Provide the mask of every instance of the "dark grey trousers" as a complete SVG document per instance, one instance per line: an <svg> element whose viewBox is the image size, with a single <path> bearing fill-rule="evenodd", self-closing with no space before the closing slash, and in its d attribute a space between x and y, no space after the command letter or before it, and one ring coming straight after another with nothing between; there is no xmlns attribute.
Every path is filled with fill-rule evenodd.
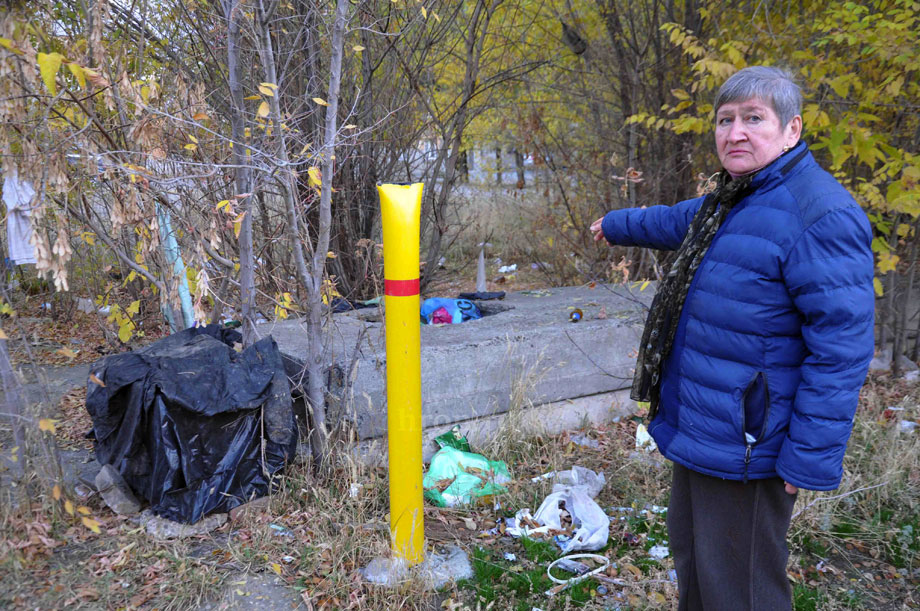
<svg viewBox="0 0 920 611"><path fill-rule="evenodd" d="M786 493L782 479L752 480L745 483L712 477L695 472L675 463L667 522L670 548L678 577L679 611L779 611L792 609L791 590L786 573L788 554L786 537L796 496Z"/></svg>

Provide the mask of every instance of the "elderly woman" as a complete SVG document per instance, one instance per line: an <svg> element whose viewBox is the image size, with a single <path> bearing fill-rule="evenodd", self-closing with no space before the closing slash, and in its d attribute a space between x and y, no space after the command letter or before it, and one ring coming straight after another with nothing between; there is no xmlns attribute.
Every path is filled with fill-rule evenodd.
<svg viewBox="0 0 920 611"><path fill-rule="evenodd" d="M679 251L673 264L657 291L642 338L632 392L633 399L650 402L650 431L663 455L675 463L667 524L678 577L680 609L791 609L791 591L786 575L786 536L798 488L832 491L841 483L843 456L873 348L874 298L870 227L865 214L845 189L816 163L801 137L801 91L786 72L775 68L751 66L727 79L715 99L715 142L722 168L713 193L674 205L612 211L591 225L596 241L603 237L610 243Z"/></svg>

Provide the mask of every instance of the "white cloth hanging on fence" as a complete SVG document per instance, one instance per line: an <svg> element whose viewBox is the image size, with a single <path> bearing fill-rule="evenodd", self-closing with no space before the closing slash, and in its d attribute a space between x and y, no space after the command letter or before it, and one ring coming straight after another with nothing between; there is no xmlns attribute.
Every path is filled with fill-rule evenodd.
<svg viewBox="0 0 920 611"><path fill-rule="evenodd" d="M35 196L35 190L28 181L20 181L15 169L7 174L3 184L3 191L2 198L7 210L7 229L9 253L10 260L15 264L36 263L34 248L30 242L32 231L30 219L32 201Z"/></svg>

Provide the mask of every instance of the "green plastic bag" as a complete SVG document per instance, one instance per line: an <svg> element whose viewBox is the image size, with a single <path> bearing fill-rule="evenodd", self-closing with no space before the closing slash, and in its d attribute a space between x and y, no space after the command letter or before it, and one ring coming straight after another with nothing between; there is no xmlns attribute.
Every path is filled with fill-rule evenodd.
<svg viewBox="0 0 920 611"><path fill-rule="evenodd" d="M433 456L428 471L423 479L424 497L437 506L446 507L472 503L474 499L505 492L505 488L501 485L512 480L506 464L502 461L491 461L481 455L462 451L450 446L445 446ZM443 490L438 490L445 481L451 481Z"/></svg>
<svg viewBox="0 0 920 611"><path fill-rule="evenodd" d="M472 452L469 442L461 432L459 425L455 425L450 431L441 435L437 436L434 440L438 447L443 448L449 446L465 452Z"/></svg>

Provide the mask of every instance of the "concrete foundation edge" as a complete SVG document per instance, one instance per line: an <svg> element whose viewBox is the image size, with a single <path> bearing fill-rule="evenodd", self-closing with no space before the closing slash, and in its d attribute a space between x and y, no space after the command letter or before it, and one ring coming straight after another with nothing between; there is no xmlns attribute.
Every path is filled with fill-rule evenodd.
<svg viewBox="0 0 920 611"><path fill-rule="evenodd" d="M438 448L434 442L435 437L449 431L454 425L459 425L475 451L485 447L495 439L497 435L510 431L522 436L546 434L557 434L567 430L576 430L588 425L598 425L632 414L637 410L636 403L629 398L629 388L534 406L520 411L515 410L491 416L447 423L423 429L423 460L427 463ZM387 437L378 437L357 442L354 447L353 457L363 463L370 465L387 465Z"/></svg>

